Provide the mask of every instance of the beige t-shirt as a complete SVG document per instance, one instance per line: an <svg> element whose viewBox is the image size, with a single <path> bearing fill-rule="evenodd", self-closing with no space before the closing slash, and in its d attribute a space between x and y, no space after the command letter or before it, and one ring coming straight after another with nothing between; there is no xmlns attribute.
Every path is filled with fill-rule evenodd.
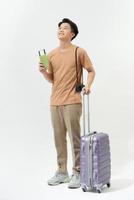
<svg viewBox="0 0 134 200"><path fill-rule="evenodd" d="M72 44L71 46L66 49L62 51L59 48L59 47L51 51L48 55L49 64L48 71L53 74L53 80L52 89L51 100L50 104L53 105L65 105L72 104L81 103L81 94L75 91L75 87L77 82L77 77L75 59L75 50L77 46ZM85 68L87 71L91 71L92 67L92 63L90 59L85 50L79 47L77 53L78 77L79 76L80 78L81 74L81 67Z"/></svg>

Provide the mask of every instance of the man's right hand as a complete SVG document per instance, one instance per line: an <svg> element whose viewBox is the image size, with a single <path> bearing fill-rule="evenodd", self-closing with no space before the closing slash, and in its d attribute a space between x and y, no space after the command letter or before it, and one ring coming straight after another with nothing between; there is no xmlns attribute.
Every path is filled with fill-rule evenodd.
<svg viewBox="0 0 134 200"><path fill-rule="evenodd" d="M39 70L41 73L45 73L46 71L45 67L44 67L43 63L39 62Z"/></svg>
<svg viewBox="0 0 134 200"><path fill-rule="evenodd" d="M46 68L44 67L43 63L39 62L39 71L42 73L46 80L50 82L51 83L53 83L53 74L48 72Z"/></svg>

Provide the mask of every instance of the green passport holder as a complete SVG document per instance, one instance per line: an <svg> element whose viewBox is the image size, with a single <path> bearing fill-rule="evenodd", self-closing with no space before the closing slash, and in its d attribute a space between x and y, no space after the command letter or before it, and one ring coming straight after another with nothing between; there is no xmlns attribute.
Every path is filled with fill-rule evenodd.
<svg viewBox="0 0 134 200"><path fill-rule="evenodd" d="M43 54L42 55L42 51L38 51L41 64L42 62L44 66L47 70L48 66L48 58L47 58L45 50L43 50Z"/></svg>

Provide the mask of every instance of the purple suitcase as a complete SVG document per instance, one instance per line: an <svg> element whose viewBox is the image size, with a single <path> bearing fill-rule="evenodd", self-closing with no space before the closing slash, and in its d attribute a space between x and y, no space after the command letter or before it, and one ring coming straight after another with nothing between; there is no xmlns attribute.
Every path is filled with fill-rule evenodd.
<svg viewBox="0 0 134 200"><path fill-rule="evenodd" d="M89 191L96 191L101 194L102 187L106 184L109 188L110 186L111 168L110 149L109 138L108 134L99 132L101 133L94 132L90 133L89 120L89 95L87 95L88 99L87 98L88 112L88 134L85 134L85 105L84 100L85 102L84 96L86 95L83 95L83 128L84 134L81 138L80 160L80 169L81 183L81 187L84 192Z"/></svg>

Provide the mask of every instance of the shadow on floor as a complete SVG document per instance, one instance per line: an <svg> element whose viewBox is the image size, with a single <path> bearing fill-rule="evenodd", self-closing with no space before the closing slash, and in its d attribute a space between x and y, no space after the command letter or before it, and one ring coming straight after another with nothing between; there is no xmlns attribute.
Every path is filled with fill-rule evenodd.
<svg viewBox="0 0 134 200"><path fill-rule="evenodd" d="M130 186L134 185L134 180L130 179L115 179L111 180L111 187L110 188L106 188L106 187L105 185L102 191L104 193L113 192L129 188Z"/></svg>

